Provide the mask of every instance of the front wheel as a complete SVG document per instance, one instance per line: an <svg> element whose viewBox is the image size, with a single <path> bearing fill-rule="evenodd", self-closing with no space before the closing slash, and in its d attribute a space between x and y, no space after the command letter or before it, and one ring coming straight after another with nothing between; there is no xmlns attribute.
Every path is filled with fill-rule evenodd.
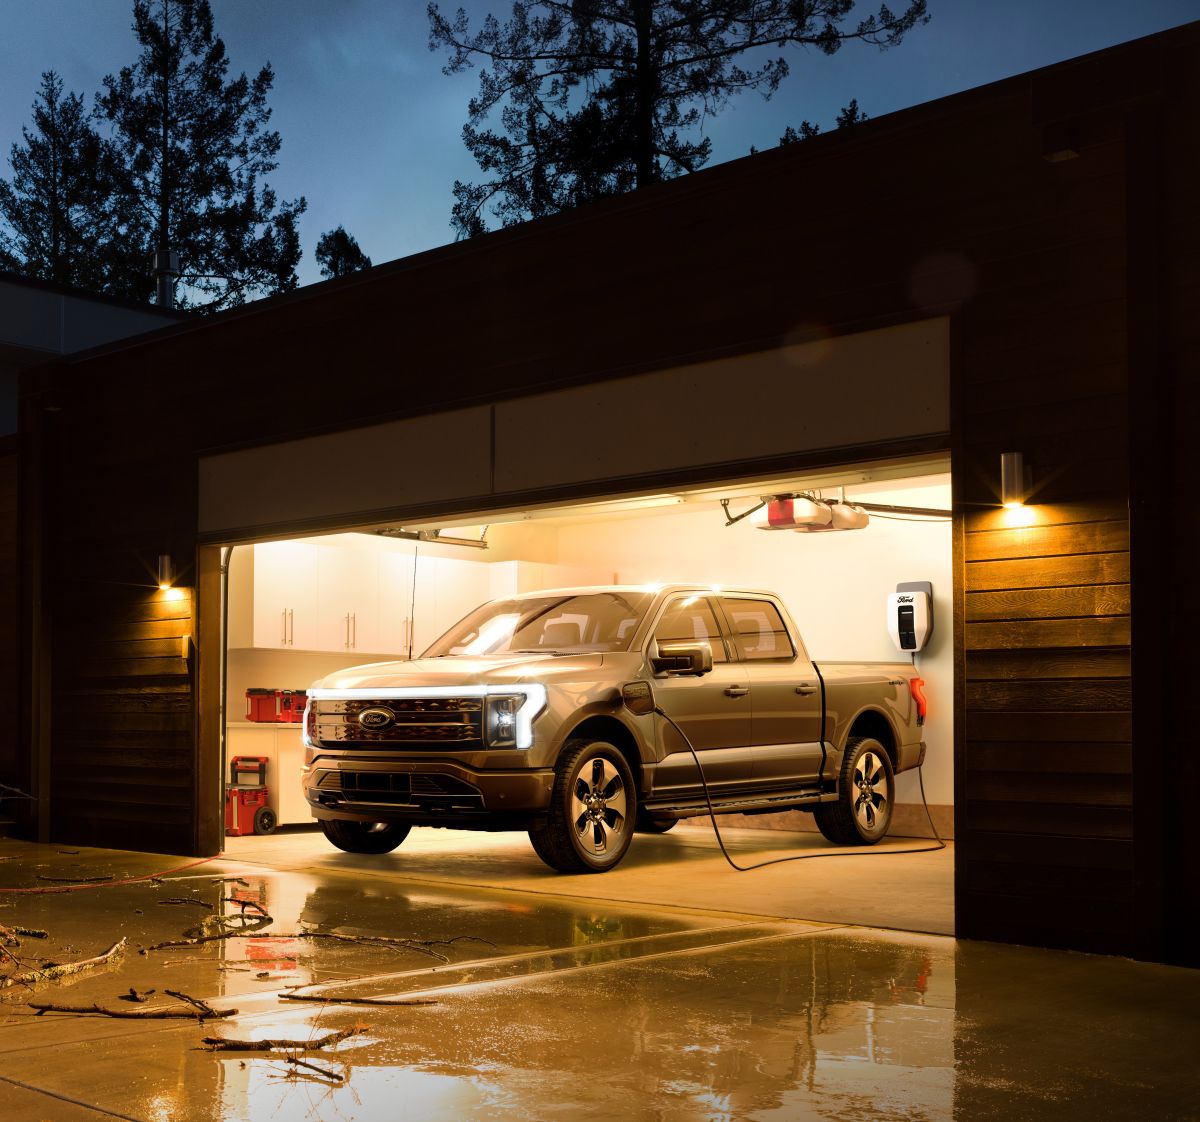
<svg viewBox="0 0 1200 1122"><path fill-rule="evenodd" d="M336 847L346 852L361 854L381 854L391 852L405 840L411 829L410 824L396 823L321 820L320 825L327 839Z"/></svg>
<svg viewBox="0 0 1200 1122"><path fill-rule="evenodd" d="M829 841L843 845L873 845L883 839L890 825L894 803L895 782L892 765L886 751L878 741L870 737L851 738L846 745L838 787L837 802L819 804L814 809L814 817L819 830Z"/></svg>
<svg viewBox="0 0 1200 1122"><path fill-rule="evenodd" d="M608 742L581 739L567 742L558 761L546 825L528 832L534 850L547 865L561 872L578 873L604 872L616 866L624 856L629 846L637 816L637 795L632 773L622 753Z"/></svg>

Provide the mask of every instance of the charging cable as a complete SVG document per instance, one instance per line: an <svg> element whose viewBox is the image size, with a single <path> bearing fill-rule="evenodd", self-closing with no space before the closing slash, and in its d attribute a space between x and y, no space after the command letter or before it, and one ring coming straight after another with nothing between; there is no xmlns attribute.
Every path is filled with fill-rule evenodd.
<svg viewBox="0 0 1200 1122"><path fill-rule="evenodd" d="M918 770L922 802L930 828L936 840L935 844L918 847L885 850L871 849L837 850L776 858L745 866L737 864L729 854L718 826L710 792L699 757L692 743L678 723L655 703L654 711L667 720L683 739L696 763L714 832L723 855L731 867L738 871L751 871L779 863L821 858L847 856L879 856L937 851L946 848L946 842L941 839L933 822L926 798L923 781L923 768L919 765ZM823 770L825 755L824 724L825 702L823 677L821 678L822 694L822 722L821 737Z"/></svg>

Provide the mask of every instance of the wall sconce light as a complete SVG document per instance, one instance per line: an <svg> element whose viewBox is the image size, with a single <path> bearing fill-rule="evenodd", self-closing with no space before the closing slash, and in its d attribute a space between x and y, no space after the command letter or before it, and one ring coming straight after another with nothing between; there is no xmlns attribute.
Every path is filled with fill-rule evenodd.
<svg viewBox="0 0 1200 1122"><path fill-rule="evenodd" d="M1006 452L1001 454L1001 501L1003 506L1010 509L1019 508L1025 505L1029 493L1031 481L1031 471L1025 467L1023 454L1019 452Z"/></svg>
<svg viewBox="0 0 1200 1122"><path fill-rule="evenodd" d="M175 568L171 556L167 554L158 555L158 589L165 591L171 588L176 578Z"/></svg>

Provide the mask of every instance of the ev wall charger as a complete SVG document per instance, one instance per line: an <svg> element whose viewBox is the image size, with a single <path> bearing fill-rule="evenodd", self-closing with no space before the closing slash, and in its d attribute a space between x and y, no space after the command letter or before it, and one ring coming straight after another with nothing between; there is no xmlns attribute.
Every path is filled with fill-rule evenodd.
<svg viewBox="0 0 1200 1122"><path fill-rule="evenodd" d="M888 630L893 641L900 652L916 652L924 649L932 635L933 623L932 584L927 582L906 582L898 584L896 591L888 596Z"/></svg>

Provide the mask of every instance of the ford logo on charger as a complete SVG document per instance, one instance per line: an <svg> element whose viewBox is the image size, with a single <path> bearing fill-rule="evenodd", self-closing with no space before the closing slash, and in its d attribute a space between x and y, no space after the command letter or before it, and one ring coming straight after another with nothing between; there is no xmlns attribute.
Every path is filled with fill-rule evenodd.
<svg viewBox="0 0 1200 1122"><path fill-rule="evenodd" d="M391 710L381 707L363 709L358 715L358 723L363 729L371 731L378 731L388 728L394 723L395 717Z"/></svg>

